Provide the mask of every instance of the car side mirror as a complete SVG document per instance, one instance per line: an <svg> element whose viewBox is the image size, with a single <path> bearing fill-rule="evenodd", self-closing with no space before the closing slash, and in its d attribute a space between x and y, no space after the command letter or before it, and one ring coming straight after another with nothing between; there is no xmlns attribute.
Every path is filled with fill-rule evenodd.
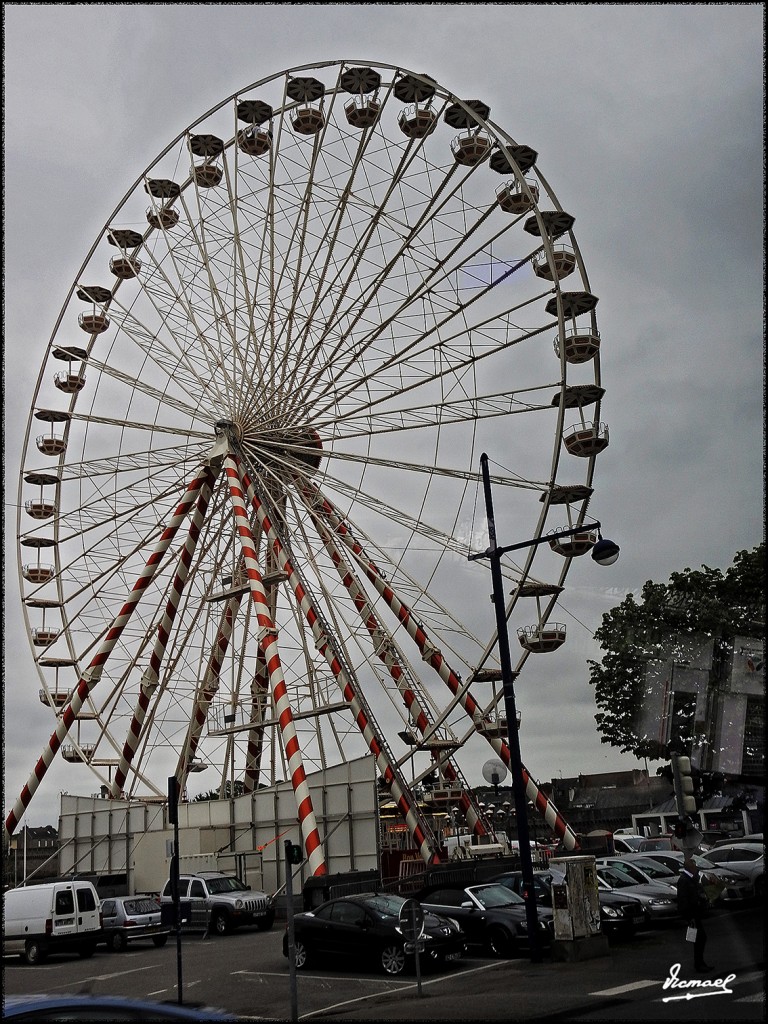
<svg viewBox="0 0 768 1024"><path fill-rule="evenodd" d="M461 908L464 909L470 909L470 910L474 909L474 904L470 901L466 901L461 903Z"/></svg>

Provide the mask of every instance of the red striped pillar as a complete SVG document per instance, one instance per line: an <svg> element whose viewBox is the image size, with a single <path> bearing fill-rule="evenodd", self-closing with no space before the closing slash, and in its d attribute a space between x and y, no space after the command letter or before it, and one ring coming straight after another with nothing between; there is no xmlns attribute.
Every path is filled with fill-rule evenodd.
<svg viewBox="0 0 768 1024"><path fill-rule="evenodd" d="M228 455L224 462L236 524L260 633L259 646L263 653L272 687L277 717L298 807L299 821L311 875L326 874L326 867L298 739L282 670L277 642L277 631L269 612L266 594L258 567L255 546L248 519L238 465L232 456Z"/></svg>

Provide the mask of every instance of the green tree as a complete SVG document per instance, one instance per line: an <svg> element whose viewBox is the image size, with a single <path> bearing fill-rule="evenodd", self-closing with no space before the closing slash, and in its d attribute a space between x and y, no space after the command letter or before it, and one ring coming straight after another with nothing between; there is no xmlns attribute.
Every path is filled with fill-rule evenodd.
<svg viewBox="0 0 768 1024"><path fill-rule="evenodd" d="M224 791L223 798L228 799L232 796L237 797L242 796L245 791L244 783L240 780L234 781L234 787L228 779L224 785ZM222 794L220 789L213 789L195 796L193 802L217 800L222 798Z"/></svg>
<svg viewBox="0 0 768 1024"><path fill-rule="evenodd" d="M736 553L732 566L725 572L702 565L701 569L672 573L667 584L645 582L638 601L629 593L622 603L604 615L595 636L605 654L600 662L589 660L590 682L595 688L595 698L598 709L595 719L603 742L639 756L657 759L666 756L657 743L638 734L637 722L642 704L646 662L655 656L675 657L675 644L695 634L719 638L726 651L735 635L765 638L765 547L764 542L750 551L744 550Z"/></svg>

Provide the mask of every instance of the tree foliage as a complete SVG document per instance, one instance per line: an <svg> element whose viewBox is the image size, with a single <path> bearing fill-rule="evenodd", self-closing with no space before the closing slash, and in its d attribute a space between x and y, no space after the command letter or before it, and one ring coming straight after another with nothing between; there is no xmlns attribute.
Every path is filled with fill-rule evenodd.
<svg viewBox="0 0 768 1024"><path fill-rule="evenodd" d="M637 722L642 703L646 663L655 656L674 657L675 644L695 635L720 638L726 646L737 635L758 638L765 637L765 543L751 550L738 551L731 567L724 572L703 565L700 569L672 573L667 584L646 581L638 602L632 594L627 595L622 603L604 615L595 636L605 654L600 662L588 661L598 712L595 717L602 741L641 757L659 758L664 755L655 744L638 735Z"/></svg>

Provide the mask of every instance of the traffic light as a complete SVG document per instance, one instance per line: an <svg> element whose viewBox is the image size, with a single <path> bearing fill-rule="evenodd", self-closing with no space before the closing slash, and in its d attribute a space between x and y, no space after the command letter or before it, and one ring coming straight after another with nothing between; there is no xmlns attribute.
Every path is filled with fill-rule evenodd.
<svg viewBox="0 0 768 1024"><path fill-rule="evenodd" d="M303 858L301 846L287 842L286 843L286 857L288 864L297 865L302 863Z"/></svg>
<svg viewBox="0 0 768 1024"><path fill-rule="evenodd" d="M675 776L675 795L677 799L678 811L681 817L696 813L696 801L693 795L693 777L691 770L690 758L678 754L673 756L673 769Z"/></svg>

